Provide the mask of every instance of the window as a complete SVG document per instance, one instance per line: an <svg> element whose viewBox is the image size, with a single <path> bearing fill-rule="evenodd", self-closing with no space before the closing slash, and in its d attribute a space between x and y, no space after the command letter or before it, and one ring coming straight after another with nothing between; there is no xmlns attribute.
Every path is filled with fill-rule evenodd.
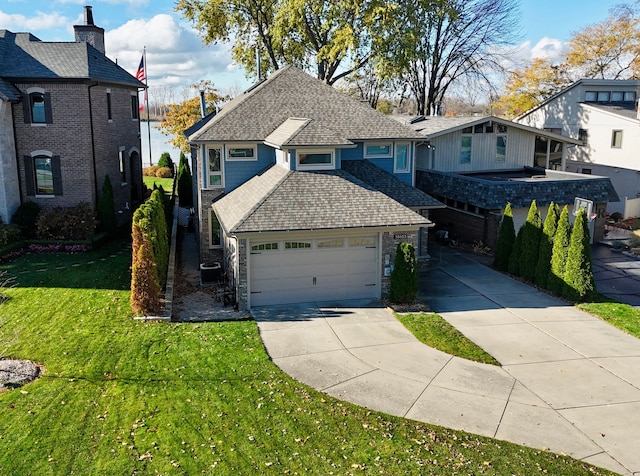
<svg viewBox="0 0 640 476"><path fill-rule="evenodd" d="M584 129L579 129L578 134L578 139L581 140L586 146L588 143L588 130Z"/></svg>
<svg viewBox="0 0 640 476"><path fill-rule="evenodd" d="M222 233L220 224L214 211L211 209L210 218L211 216L210 223L210 248L222 248Z"/></svg>
<svg viewBox="0 0 640 476"><path fill-rule="evenodd" d="M507 126L503 124L496 124L496 132L502 134L506 134L507 132Z"/></svg>
<svg viewBox="0 0 640 476"><path fill-rule="evenodd" d="M588 174L588 175L592 174L592 169L590 168L582 168L582 174Z"/></svg>
<svg viewBox="0 0 640 476"><path fill-rule="evenodd" d="M112 114L111 92L108 88L106 92L107 110L107 118L110 122L113 119Z"/></svg>
<svg viewBox="0 0 640 476"><path fill-rule="evenodd" d="M600 102L609 102L610 100L610 92L608 91L599 91L597 95L597 101Z"/></svg>
<svg viewBox="0 0 640 476"><path fill-rule="evenodd" d="M496 137L496 160L499 161L505 161L506 159L506 152L507 136L500 135Z"/></svg>
<svg viewBox="0 0 640 476"><path fill-rule="evenodd" d="M278 250L278 245L277 241L272 243L262 243L254 245L252 245L251 250L252 251L256 252L261 251Z"/></svg>
<svg viewBox="0 0 640 476"><path fill-rule="evenodd" d="M305 150L299 150L297 154L297 164L299 169L306 169L310 170L313 169L318 170L325 169L332 169L334 166L334 151L327 149L309 149Z"/></svg>
<svg viewBox="0 0 640 476"><path fill-rule="evenodd" d="M344 246L344 240L342 239L331 239L329 240L318 241L317 246L319 248L340 248Z"/></svg>
<svg viewBox="0 0 640 476"><path fill-rule="evenodd" d="M50 151L34 151L31 155L24 156L24 162L26 182L26 192L28 196L57 196L62 195L62 181L60 161L60 156L54 156Z"/></svg>
<svg viewBox="0 0 640 476"><path fill-rule="evenodd" d="M620 91L615 91L611 92L611 101L614 102L622 102L624 99L624 92Z"/></svg>
<svg viewBox="0 0 640 476"><path fill-rule="evenodd" d="M133 120L138 120L139 118L139 103L137 93L131 95L131 116Z"/></svg>
<svg viewBox="0 0 640 476"><path fill-rule="evenodd" d="M365 149L364 154L365 158L391 158L393 149L392 150L392 145L389 141L388 143L377 143L365 144Z"/></svg>
<svg viewBox="0 0 640 476"><path fill-rule="evenodd" d="M207 174L208 178L207 187L223 187L222 172L222 147L216 147L214 148L208 149L207 160Z"/></svg>
<svg viewBox="0 0 640 476"><path fill-rule="evenodd" d="M484 132L484 124L476 124L474 127L473 132L479 134Z"/></svg>
<svg viewBox="0 0 640 476"><path fill-rule="evenodd" d="M126 162L125 158L126 156L125 151L125 147L120 147L119 152L119 170L122 184L127 184L126 167Z"/></svg>
<svg viewBox="0 0 640 476"><path fill-rule="evenodd" d="M460 163L471 163L472 137L463 135L461 139Z"/></svg>
<svg viewBox="0 0 640 476"><path fill-rule="evenodd" d="M34 87L27 90L27 94L23 95L22 101L23 107L24 122L36 125L44 125L52 122L51 98L49 93L46 92L41 88Z"/></svg>
<svg viewBox="0 0 640 476"><path fill-rule="evenodd" d="M395 173L409 172L409 143L399 143L395 145L394 174Z"/></svg>
<svg viewBox="0 0 640 476"><path fill-rule="evenodd" d="M310 249L311 247L311 243L309 242L285 242L285 249Z"/></svg>
<svg viewBox="0 0 640 476"><path fill-rule="evenodd" d="M227 151L227 160L257 160L256 147L252 145L235 145L233 146L228 146Z"/></svg>
<svg viewBox="0 0 640 476"><path fill-rule="evenodd" d="M354 247L374 247L375 245L375 239L373 238L363 238L360 237L356 238L350 238L349 241L349 246Z"/></svg>
<svg viewBox="0 0 640 476"><path fill-rule="evenodd" d="M614 148L621 148L622 144L622 140L623 132L622 130L613 130L612 132L612 136L611 147Z"/></svg>
<svg viewBox="0 0 640 476"><path fill-rule="evenodd" d="M585 94L585 101L589 102L593 102L597 101L597 92L593 91L587 91Z"/></svg>
<svg viewBox="0 0 640 476"><path fill-rule="evenodd" d="M635 102L636 98L636 93L633 91L629 91L624 93L624 101L627 102Z"/></svg>

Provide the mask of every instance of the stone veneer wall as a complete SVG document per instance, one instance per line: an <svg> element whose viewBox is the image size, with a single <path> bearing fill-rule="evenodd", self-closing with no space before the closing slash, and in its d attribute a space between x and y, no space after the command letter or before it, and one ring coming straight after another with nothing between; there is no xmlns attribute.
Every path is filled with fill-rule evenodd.
<svg viewBox="0 0 640 476"><path fill-rule="evenodd" d="M418 246L418 233L417 229L412 231L396 232L383 232L382 237L382 247L381 280L381 291L382 299L386 299L388 297L390 285L390 266L392 266L394 262L397 247L400 243L407 242L411 243L416 248L416 256L417 258ZM389 260L387 265L387 256Z"/></svg>

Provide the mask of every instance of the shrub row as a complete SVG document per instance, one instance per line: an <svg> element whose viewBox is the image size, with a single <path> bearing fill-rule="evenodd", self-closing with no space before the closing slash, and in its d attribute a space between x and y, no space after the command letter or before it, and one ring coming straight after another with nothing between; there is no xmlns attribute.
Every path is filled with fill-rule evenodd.
<svg viewBox="0 0 640 476"><path fill-rule="evenodd" d="M161 167L157 165L152 165L143 169L143 175L146 176L161 178L169 178L173 176L172 168L167 167Z"/></svg>
<svg viewBox="0 0 640 476"><path fill-rule="evenodd" d="M572 228L569 222L568 207L564 205L562 212L552 201L542 228L541 218L535 200L531 204L526 221L515 235L512 211L509 202L505 208L499 234L494 261L494 267L502 271L507 271L569 300L574 301L589 299L596 291L590 255L590 237L586 215L583 209L579 211Z"/></svg>
<svg viewBox="0 0 640 476"><path fill-rule="evenodd" d="M150 198L136 210L133 216L132 231L132 269L131 292L131 306L135 315L146 315L160 311L161 307L161 291L165 283L168 263L169 249L168 229L164 203L166 199L163 191L157 189L153 191Z"/></svg>

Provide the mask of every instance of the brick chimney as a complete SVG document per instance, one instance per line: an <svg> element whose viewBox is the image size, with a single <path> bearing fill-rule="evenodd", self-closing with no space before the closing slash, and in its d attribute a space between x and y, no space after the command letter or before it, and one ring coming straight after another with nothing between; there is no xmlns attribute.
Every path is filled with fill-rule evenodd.
<svg viewBox="0 0 640 476"><path fill-rule="evenodd" d="M95 25L93 19L92 6L84 6L84 25L74 25L75 37L76 42L86 42L104 54L105 53L104 36L104 29Z"/></svg>

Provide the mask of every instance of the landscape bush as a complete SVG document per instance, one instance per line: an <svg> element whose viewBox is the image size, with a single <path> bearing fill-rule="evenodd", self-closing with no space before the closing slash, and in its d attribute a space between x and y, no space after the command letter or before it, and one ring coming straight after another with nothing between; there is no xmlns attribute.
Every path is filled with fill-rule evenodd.
<svg viewBox="0 0 640 476"><path fill-rule="evenodd" d="M548 284L553 247L553 240L557 228L559 217L559 207L553 202L551 202L545 219L539 246L538 256L538 260L535 271L535 282L538 286L546 288Z"/></svg>
<svg viewBox="0 0 640 476"><path fill-rule="evenodd" d="M152 177L156 177L156 173L159 167L160 166L154 165L153 165L143 168L143 175L146 176Z"/></svg>
<svg viewBox="0 0 640 476"><path fill-rule="evenodd" d="M100 197L97 206L98 231L110 232L116 229L116 213L114 201L114 197L112 185L109 176L105 174L105 177Z"/></svg>
<svg viewBox="0 0 640 476"><path fill-rule="evenodd" d="M585 211L580 209L573 226L571 234L569 246L567 252L564 280L563 297L571 301L584 301L591 297L596 291L595 280L593 273L590 252L590 235Z"/></svg>
<svg viewBox="0 0 640 476"><path fill-rule="evenodd" d="M394 303L412 303L417 295L418 285L418 271L416 255L414 246L410 243L398 243L394 260L394 267L390 277L390 285L389 300Z"/></svg>
<svg viewBox="0 0 640 476"><path fill-rule="evenodd" d="M535 199L531 203L524 226L522 237L520 263L520 275L529 281L533 282L535 278L536 268L538 261L539 250L542 233L542 221Z"/></svg>
<svg viewBox="0 0 640 476"><path fill-rule="evenodd" d="M499 270L503 271L507 271L509 262L510 255L511 255L516 237L515 232L512 209L510 203L507 203L500 226L494 261L494 267Z"/></svg>
<svg viewBox="0 0 640 476"><path fill-rule="evenodd" d="M174 164L172 159L169 153L167 152L163 152L159 160L157 165L161 168L165 167L170 169L171 173L171 176L173 176Z"/></svg>
<svg viewBox="0 0 640 476"><path fill-rule="evenodd" d="M37 203L30 201L26 201L19 205L16 211L11 218L11 223L17 225L20 229L23 237L26 239L34 238L36 235L36 225L41 209Z"/></svg>
<svg viewBox="0 0 640 476"><path fill-rule="evenodd" d="M22 235L20 228L14 224L2 224L0 227L0 249L14 243L21 241Z"/></svg>
<svg viewBox="0 0 640 476"><path fill-rule="evenodd" d="M171 169L167 167L158 167L154 175L158 178L171 178L173 175L172 169Z"/></svg>
<svg viewBox="0 0 640 476"><path fill-rule="evenodd" d="M516 276L520 276L521 253L522 247L522 240L524 225L522 225L519 229L513 246L511 254L509 258L508 267L508 272Z"/></svg>
<svg viewBox="0 0 640 476"><path fill-rule="evenodd" d="M58 207L48 210L41 211L36 222L36 236L41 239L67 241L75 241L88 239L95 233L97 225L97 220L96 213L91 205L83 201L74 207Z"/></svg>
<svg viewBox="0 0 640 476"><path fill-rule="evenodd" d="M568 208L565 204L561 212L556 232L554 236L551 263L551 268L547 288L558 296L562 295L564 287L564 276L570 237L571 235L571 227L568 216Z"/></svg>
<svg viewBox="0 0 640 476"><path fill-rule="evenodd" d="M193 207L193 184L192 177L189 165L185 155L181 152L179 166L178 168L177 187L180 207L185 208L189 208Z"/></svg>

